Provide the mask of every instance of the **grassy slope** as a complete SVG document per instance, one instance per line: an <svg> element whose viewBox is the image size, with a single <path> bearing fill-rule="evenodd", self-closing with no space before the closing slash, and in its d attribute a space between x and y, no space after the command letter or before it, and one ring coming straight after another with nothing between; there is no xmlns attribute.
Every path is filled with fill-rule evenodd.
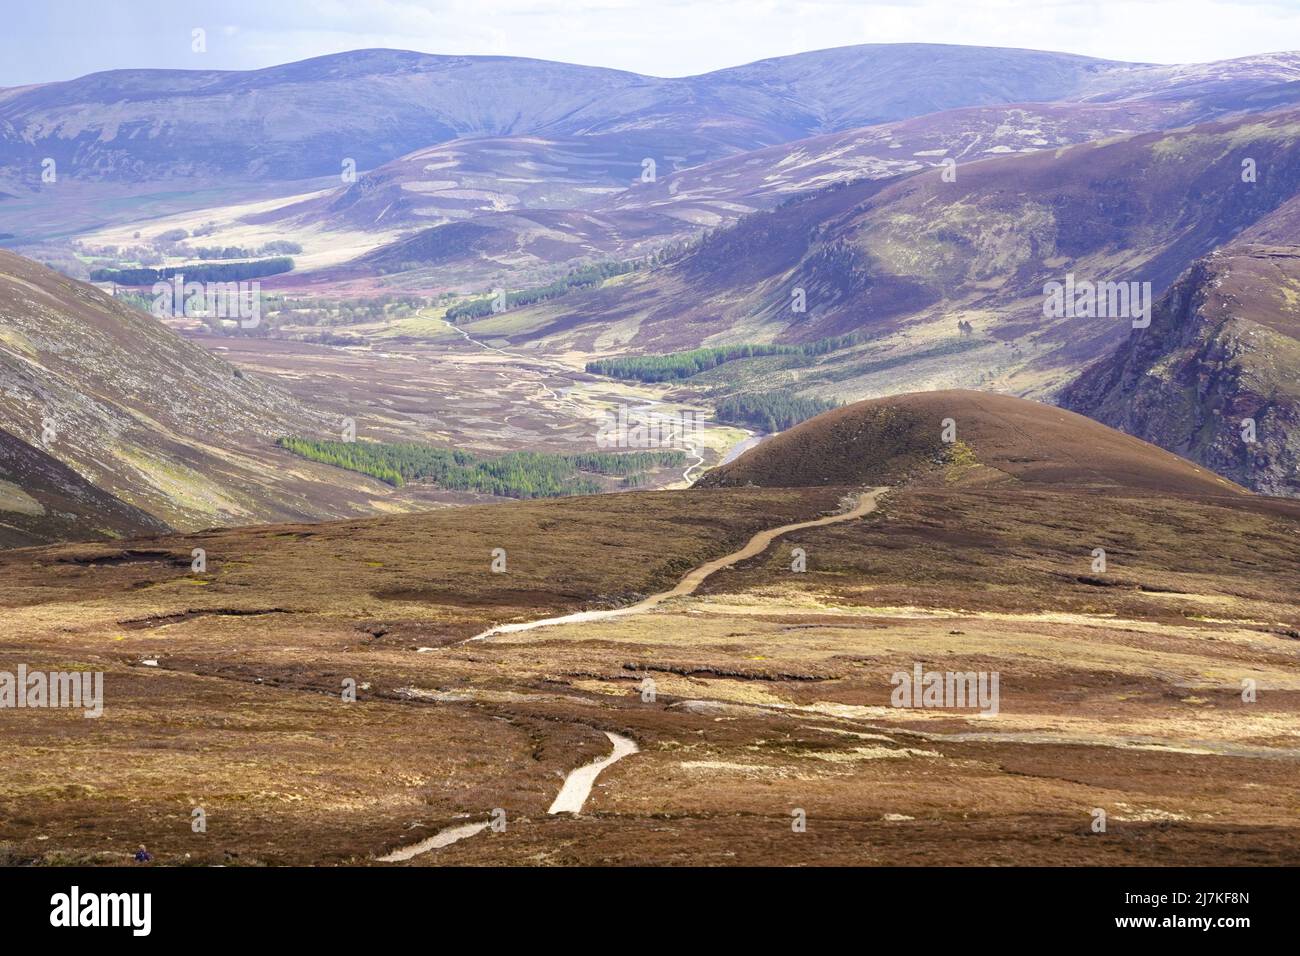
<svg viewBox="0 0 1300 956"><path fill-rule="evenodd" d="M870 400L825 413L773 438L703 478L703 486L754 485L776 487L889 483L909 475L946 469L966 481L1007 481L1051 485L1111 487L1186 494L1237 495L1242 489L1163 450L1069 411L1009 396L955 389ZM943 434L946 419L954 423L956 443L944 443Z"/></svg>
<svg viewBox="0 0 1300 956"><path fill-rule="evenodd" d="M169 530L164 523L94 487L62 463L4 431L0 431L0 548L22 547L64 540L128 537Z"/></svg>
<svg viewBox="0 0 1300 956"><path fill-rule="evenodd" d="M252 374L245 374L204 348L186 341L152 317L117 302L97 290L10 253L0 252L0 370L7 385L0 397L0 411L16 437L31 444L39 440L48 419L56 437L46 445L48 452L98 487L178 528L305 518L337 517L364 512L373 494L329 467L300 461L273 445L285 433L336 435L340 424Z"/></svg>
<svg viewBox="0 0 1300 956"><path fill-rule="evenodd" d="M1292 749L1300 686L1294 679L1296 610L1295 507L1235 493L1205 500L1133 487L1072 487L1044 463L1007 461L1024 479L972 480L984 466L947 464L894 491L877 517L798 533L706 585L707 595L643 616L449 647L490 624L622 601L669 584L686 568L738 545L753 530L833 508L847 488L705 489L522 503L362 521L221 531L116 546L70 545L0 555L0 598L14 627L0 652L9 662L107 669L107 717L94 728L75 714L35 712L6 723L0 753L15 771L0 790L0 847L12 861L117 863L143 841L165 862L354 862L502 806L511 820L506 835L484 835L415 861L525 863L1207 863L1233 847L1257 863L1300 859L1300 837L1289 814L1296 780L1293 761L1180 753L1179 746ZM1003 715L996 720L888 709L890 672L935 662L1002 672ZM547 816L562 773L607 752L606 729L633 735L642 752L605 772L581 821ZM1113 815L1106 838L1089 838L1090 809L1102 805ZM1261 703L1247 708L1238 700L1240 676L1261 680ZM1091 574L1089 548L1102 545L1113 555L1107 575ZM808 808L810 832L790 840L790 807ZM193 835L187 822L195 804L209 812L210 833ZM208 574L188 572L191 547L208 549ZM489 572L490 549L507 548L509 573ZM808 572L790 574L790 547L806 548ZM358 681L358 704L340 701L345 678ZM653 676L659 700L641 700L643 677ZM1041 459L1053 459L1060 445L1038 444ZM93 811L94 833L76 825Z"/></svg>

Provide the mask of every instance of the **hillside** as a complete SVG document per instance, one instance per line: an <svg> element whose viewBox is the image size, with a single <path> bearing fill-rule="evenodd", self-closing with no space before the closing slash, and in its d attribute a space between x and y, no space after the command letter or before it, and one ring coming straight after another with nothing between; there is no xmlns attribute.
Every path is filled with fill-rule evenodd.
<svg viewBox="0 0 1300 956"><path fill-rule="evenodd" d="M1195 83L1175 98L1152 76L1152 86L1126 91L1126 96L1076 101L964 107L927 112L928 103L894 104L901 119L778 141L764 148L717 148L718 124L696 129L657 126L564 136L527 134L455 140L418 150L367 172L352 183L227 224L227 228L274 224L302 238L309 249L328 245L328 236L373 236L378 244L395 230L429 229L427 236L408 236L357 261L354 269L325 275L330 282L370 271L424 271L406 280L432 288L448 281L471 289L495 274L538 275L580 259L632 257L665 242L690 238L801 193L838 183L917 172L947 159L959 163L1189 125L1247 109L1293 106L1300 97L1295 83L1259 87L1246 71L1230 92L1210 92ZM494 233L492 240L422 259L417 249L437 242L437 234L468 221ZM899 59L898 51L851 49L853 57ZM655 162L655 179L641 181L644 160ZM965 63L952 69L977 68L971 56L943 52ZM732 82L723 98L728 102L742 96ZM586 215L558 215L569 209L585 209ZM1224 65L1224 78L1244 66Z"/></svg>
<svg viewBox="0 0 1300 956"><path fill-rule="evenodd" d="M867 44L782 57L693 77L670 79L518 58L434 56L393 50L361 50L248 72L124 70L0 92L0 229L12 247L82 275L83 260L69 254L67 239L75 235L81 254L123 259L173 255L163 237L184 230L217 245L251 247L279 238L304 247L290 285L336 286L410 270L404 288L476 290L492 283L537 281L582 260L630 257L721 225L801 191L864 176L881 177L922 169L944 157L961 161L1159 129L1297 102L1300 60L1288 54L1176 67L1120 63L1038 51L920 44ZM438 236L375 252L416 232L469 222L493 231L491 240L444 259L410 255ZM225 123L260 131L228 143ZM57 165L57 183L39 181L45 158ZM656 181L641 182L644 161L656 163Z"/></svg>
<svg viewBox="0 0 1300 956"><path fill-rule="evenodd" d="M1288 205L1300 188L1300 111L1288 111L989 159L960 166L955 181L945 181L939 169L827 188L717 231L674 266L610 288L551 304L519 318L516 340L559 351L654 353L739 342L807 342L855 331L866 339L860 348L833 354L818 368L767 381L824 397L844 399L898 391L978 386L1049 398L1082 368L1133 333L1126 318L1044 317L1044 286L1074 273L1080 280L1150 283L1154 299L1192 262ZM1262 171L1255 182L1242 181L1244 157ZM806 312L791 308L796 289L804 291ZM610 315L620 317L618 336L610 336ZM958 321L969 323L970 333L959 335Z"/></svg>
<svg viewBox="0 0 1300 956"><path fill-rule="evenodd" d="M1198 261L1181 277L1155 309L1151 326L1085 371L1060 397L1063 405L1170 450L1264 494L1300 495L1300 254L1296 246L1238 244ZM1277 223L1268 223L1252 234L1275 234ZM1253 423L1253 436L1246 436L1247 420Z"/></svg>
<svg viewBox="0 0 1300 956"><path fill-rule="evenodd" d="M316 223L325 228L389 229L397 225L425 227L462 220L475 215L531 209L589 208L605 196L621 193L640 180L644 158L656 159L656 176L665 176L675 168L700 164L716 153L694 135L631 131L623 134L560 137L531 135L458 139L422 148L359 175L355 183L339 186L320 196L248 219L252 222Z"/></svg>
<svg viewBox="0 0 1300 956"><path fill-rule="evenodd" d="M81 179L126 181L237 175L288 180L338 174L343 157L352 157L363 170L418 148L459 136L489 135L541 129L611 94L634 95L640 77L618 71L515 58L439 56L394 50L360 50L250 71L174 70L121 70L88 75L75 80L0 91L0 122L7 131L0 143L0 167L24 166L50 155L68 174ZM241 127L260 130L259 136L230 137L222 132ZM226 144L220 151L209 148L217 140Z"/></svg>
<svg viewBox="0 0 1300 956"><path fill-rule="evenodd" d="M166 524L96 488L62 463L0 429L0 549L28 546L66 540L84 540L140 536L171 531Z"/></svg>
<svg viewBox="0 0 1300 956"><path fill-rule="evenodd" d="M606 69L512 57L434 55L382 49L352 51L251 71L116 70L68 81L0 90L0 170L24 181L47 155L78 179L130 181L179 177L238 175L289 180L337 174L341 157L355 157L359 169L368 169L422 147L464 136L601 134L661 130L706 134L719 150L739 150L965 106L1091 99L1112 101L1155 92L1169 99L1234 96L1300 78L1300 63L1290 54L1180 67L1129 64L1051 52L925 44L865 44L775 58L692 77L665 79ZM257 128L259 136L232 139L224 133L231 127Z"/></svg>
<svg viewBox="0 0 1300 956"><path fill-rule="evenodd" d="M1203 123L1246 111L1276 110L1300 105L1300 83L1273 86L1253 97L1169 100L1158 93L1111 102L1058 102L958 108L797 140L726 157L659 177L658 182L615 193L603 204L614 208L652 210L699 225L716 226L809 190L865 178L883 178L921 170L949 160L961 163Z"/></svg>
<svg viewBox="0 0 1300 956"><path fill-rule="evenodd" d="M731 462L704 475L700 487L802 487L826 485L889 484L939 474L947 483L1039 485L1069 488L1117 488L1174 494L1236 496L1242 489L1170 453L1072 412L1011 396L963 390L902 394L864 401L824 413L767 440ZM945 443L942 435L949 418L955 426L955 442Z"/></svg>
<svg viewBox="0 0 1300 956"><path fill-rule="evenodd" d="M379 272L423 271L426 286L451 283L471 288L504 271L519 283L527 273L545 274L575 260L634 257L670 242L688 240L809 191L864 179L883 179L932 167L946 159L961 163L1171 127L1201 114L1196 101L1171 105L1153 98L1114 104L1052 104L958 109L786 142L709 161L694 136L642 131L560 139L523 136L453 141L409 154L362 175L356 182L242 220L230 228L275 225L318 245L327 235L416 230L327 275L332 279ZM472 230L481 240L456 245L443 238ZM641 181L645 159L655 161L654 181Z"/></svg>
<svg viewBox="0 0 1300 956"><path fill-rule="evenodd" d="M95 723L40 707L7 724L0 795L5 851L18 864L126 865L142 841L163 865L765 865L1214 864L1235 851L1256 865L1300 861L1295 815L1300 504L1223 491L1171 457L1071 414L1004 397L957 392L898 400L892 447L871 423L882 402L845 409L772 439L721 472L849 484L831 487L711 487L524 502L341 522L213 530L132 544L67 544L0 554L5 653L34 667L104 671L115 744L105 748ZM919 667L999 675L995 715L971 704L927 709L895 702L893 675ZM466 641L488 629L580 610L628 609L767 532L798 521L798 528L707 578L699 590L623 616L571 621ZM868 478L929 458L941 411L953 414L969 452L910 483L894 479L876 511L832 524ZM610 753L610 733L634 742L638 751L603 771L581 815L549 812L567 774ZM391 852L469 823L485 831L391 864ZM191 830L197 793L220 835ZM791 807L808 807L809 830L791 838ZM205 573L191 573L186 558L196 546L210 554ZM507 573L487 570L496 547L508 549ZM1105 835L1088 830L1096 807L1109 813ZM486 829L496 807L508 808L507 830ZM1243 701L1244 680L1259 683L1258 701Z"/></svg>
<svg viewBox="0 0 1300 956"><path fill-rule="evenodd" d="M152 316L121 303L99 291L11 253L0 251L0 419L19 441L39 446L94 486L172 526L183 529L274 520L348 516L371 510L377 492L329 467L302 462L273 445L285 434L334 435L340 427L337 419L321 414L256 376L242 372L205 349L182 339Z"/></svg>
<svg viewBox="0 0 1300 956"><path fill-rule="evenodd" d="M383 49L354 51L248 72L212 71L118 70L60 82L0 91L0 170L26 181L47 155L76 178L131 181L195 175L295 179L337 174L342 157L353 157L364 170L420 148L462 136L587 133L710 127L733 149L753 148L820 132L963 105L1063 98L1092 83L1133 78L1134 67L1066 55L995 49L904 45L851 47L765 61L704 76L667 80L611 70L520 58L442 56ZM223 134L232 127L255 128L263 135L233 139ZM227 143L222 151L207 148L215 140ZM1298 78L1282 71L1275 81Z"/></svg>

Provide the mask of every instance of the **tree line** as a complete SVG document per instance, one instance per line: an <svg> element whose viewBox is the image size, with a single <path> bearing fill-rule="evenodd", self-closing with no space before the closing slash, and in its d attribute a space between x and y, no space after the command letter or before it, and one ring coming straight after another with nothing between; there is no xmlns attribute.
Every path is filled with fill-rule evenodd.
<svg viewBox="0 0 1300 956"><path fill-rule="evenodd" d="M493 458L483 458L466 451L411 443L321 441L292 436L279 438L278 445L302 457L364 474L400 488L408 481L426 481L448 490L471 491L512 498L538 498L599 493L605 486L586 475L626 476L624 480L642 475L647 469L684 465L685 455L679 451L653 451L622 453L584 453L564 455L538 452L512 452Z"/></svg>
<svg viewBox="0 0 1300 956"><path fill-rule="evenodd" d="M766 356L789 356L814 357L857 344L860 339L855 333L800 345L746 344L702 348L660 355L631 355L595 360L585 364L586 372L620 379L647 382L661 382L688 378L731 361Z"/></svg>
<svg viewBox="0 0 1300 956"><path fill-rule="evenodd" d="M173 255L195 257L201 260L253 259L264 256L295 255L303 252L302 244L287 240L273 240L260 247L222 246L201 246L196 248L188 246L177 246L172 251Z"/></svg>
<svg viewBox="0 0 1300 956"><path fill-rule="evenodd" d="M529 305L563 296L576 289L587 288L601 285L606 279L636 271L643 266L639 261L629 260L602 263L575 269L564 277L546 285L505 293L503 306L507 309L517 306ZM489 296L468 301L449 308L444 317L452 323L486 317L493 314L497 297Z"/></svg>
<svg viewBox="0 0 1300 956"><path fill-rule="evenodd" d="M237 262L213 264L189 264L181 266L161 268L99 269L90 272L91 281L113 282L130 286L150 285L181 275L188 281L203 282L224 282L258 278L289 272L294 268L294 260L290 257L277 257L251 262Z"/></svg>
<svg viewBox="0 0 1300 956"><path fill-rule="evenodd" d="M783 430L831 409L838 407L836 403L816 398L800 397L784 391L742 393L721 399L715 403L717 421L754 427L766 432L774 432Z"/></svg>

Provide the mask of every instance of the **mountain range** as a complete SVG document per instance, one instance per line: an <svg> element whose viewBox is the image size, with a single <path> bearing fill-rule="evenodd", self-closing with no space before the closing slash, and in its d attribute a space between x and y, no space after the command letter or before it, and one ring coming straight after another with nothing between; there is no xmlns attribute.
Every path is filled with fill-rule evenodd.
<svg viewBox="0 0 1300 956"><path fill-rule="evenodd" d="M1121 428L1261 492L1294 495L1300 431L1293 280L1300 190L1300 54L1278 54L1191 66L1132 64L1036 51L906 44L846 46L673 80L521 58L437 56L369 49L249 72L124 70L0 92L0 240L82 279L95 267L192 266L195 245L255 250L277 240L300 244L293 271L264 282L277 293L318 296L437 295L459 302L498 287L526 291L591 265L635 263L636 271L486 317L458 320L459 334L551 364L752 343L784 347L836 342L810 360L756 356L682 381L680 394L708 401L766 391L835 404L918 389L980 388L1053 401ZM356 515L394 505L388 492L275 447L277 437L337 433L338 415L188 340L131 307L17 256L0 253L4 425L31 473L57 485L42 454L122 505L97 533ZM1123 318L1043 314L1044 289L1065 277L1149 286L1152 324L1139 330ZM384 328L345 340L377 347L394 333ZM1233 437L1252 419L1252 440ZM46 158L58 177L41 181Z"/></svg>
<svg viewBox="0 0 1300 956"><path fill-rule="evenodd" d="M0 865L140 865L139 846L160 866L619 865L1294 865L1300 858L1295 806L1300 719L1300 53L1173 67L1022 50L907 44L829 49L676 79L532 60L364 50L247 72L128 70L0 91L0 394L0 594L9 671L99 677L103 719L33 704L4 717ZM208 298L250 278L257 322L180 306L186 279Z"/></svg>
<svg viewBox="0 0 1300 956"><path fill-rule="evenodd" d="M72 177L129 181L231 175L250 178L300 179L337 174L344 156L365 170L425 146L468 136L587 135L655 130L694 135L705 153L722 154L967 106L1063 101L1110 102L1154 96L1173 105L1186 99L1239 101L1271 85L1300 79L1300 56L1273 55L1195 66L1133 64L1038 51L918 44L852 46L775 58L692 77L667 79L605 69L510 57L439 56L384 49L354 51L248 72L197 70L116 70L74 80L0 90L0 169L18 181L38 180L41 160L50 156Z"/></svg>

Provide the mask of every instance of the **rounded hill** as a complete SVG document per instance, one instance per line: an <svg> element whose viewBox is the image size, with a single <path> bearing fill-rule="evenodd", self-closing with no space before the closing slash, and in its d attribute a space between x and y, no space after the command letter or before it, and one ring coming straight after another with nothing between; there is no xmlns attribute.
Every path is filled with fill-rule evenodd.
<svg viewBox="0 0 1300 956"><path fill-rule="evenodd" d="M1158 447L1061 408L1009 396L967 389L905 394L863 401L821 414L767 440L730 463L708 473L697 484L703 487L737 486L794 487L893 483L926 475L942 475L952 481L1017 481L1042 485L1112 487L1191 495L1244 494L1239 486Z"/></svg>

